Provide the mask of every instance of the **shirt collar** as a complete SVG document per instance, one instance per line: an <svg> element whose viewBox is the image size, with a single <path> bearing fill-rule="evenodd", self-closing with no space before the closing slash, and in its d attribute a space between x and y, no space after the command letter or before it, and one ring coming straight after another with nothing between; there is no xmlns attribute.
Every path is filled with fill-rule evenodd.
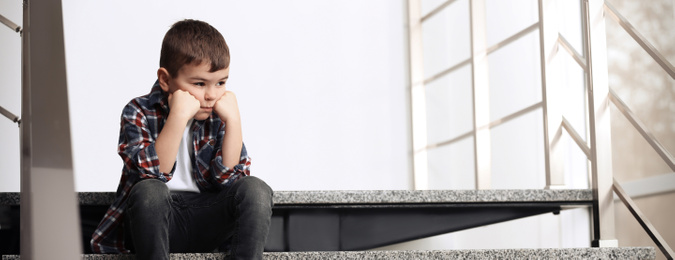
<svg viewBox="0 0 675 260"><path fill-rule="evenodd" d="M168 100L168 93L162 90L158 80L153 84L153 86L148 98L152 106L157 105L161 106L165 111L169 111Z"/></svg>

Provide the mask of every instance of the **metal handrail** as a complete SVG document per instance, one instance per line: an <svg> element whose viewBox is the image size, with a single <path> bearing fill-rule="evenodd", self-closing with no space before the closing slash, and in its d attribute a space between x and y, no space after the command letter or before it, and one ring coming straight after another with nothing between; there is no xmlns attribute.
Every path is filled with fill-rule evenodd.
<svg viewBox="0 0 675 260"><path fill-rule="evenodd" d="M423 17L419 20L423 22L441 11L448 6L455 2L457 0L447 0L447 1L435 8L427 14L423 16Z"/></svg>
<svg viewBox="0 0 675 260"><path fill-rule="evenodd" d="M614 178L613 186L613 190L632 214L639 223L667 258L672 260L675 255L673 251L669 246L665 240L643 214L632 200L623 189L619 183Z"/></svg>
<svg viewBox="0 0 675 260"><path fill-rule="evenodd" d="M17 25L13 22L2 15L0 13L0 22L16 32L21 33L22 33L22 31L21 27ZM20 125L21 121L18 116L15 115L1 106L0 107L0 114L1 114L7 118Z"/></svg>
<svg viewBox="0 0 675 260"><path fill-rule="evenodd" d="M1 106L0 107L0 114L1 114L7 118L20 125L21 123L21 121L18 116L15 115Z"/></svg>
<svg viewBox="0 0 675 260"><path fill-rule="evenodd" d="M21 27L14 23L13 22L2 15L0 13L0 22L16 32L21 33Z"/></svg>
<svg viewBox="0 0 675 260"><path fill-rule="evenodd" d="M563 116L561 126L565 129L575 142L582 151L583 151L587 158L591 158L591 151L588 145L581 137L568 120Z"/></svg>
<svg viewBox="0 0 675 260"><path fill-rule="evenodd" d="M648 40L633 27L631 23L616 10L613 5L606 0L604 6L608 14L643 48L674 80L675 78L675 68Z"/></svg>
<svg viewBox="0 0 675 260"><path fill-rule="evenodd" d="M649 41L632 26L628 20L619 13L613 5L606 0L604 3L604 8L607 13L654 59L671 78L675 79L675 68ZM634 127L668 165L675 172L675 160L673 157L634 114L629 108L618 96L614 91L610 89L608 95L609 99L629 121ZM642 213L637 206L625 192L618 182L614 179L613 190L632 214L652 240L660 249L667 259L672 259L675 254L658 232Z"/></svg>
<svg viewBox="0 0 675 260"><path fill-rule="evenodd" d="M559 34L558 38L558 42L572 57L585 71L587 68L586 62L584 57L576 51L562 34Z"/></svg>
<svg viewBox="0 0 675 260"><path fill-rule="evenodd" d="M618 96L614 91L610 89L609 99L629 121L633 126L652 147L673 171L675 171L675 159L654 136L647 128L634 114L629 108Z"/></svg>
<svg viewBox="0 0 675 260"><path fill-rule="evenodd" d="M428 144L424 147L414 151L416 153L417 153L423 150L427 150L437 148L443 146L449 145L464 139L474 136L475 132L480 129L490 129L510 121L519 117L542 107L544 102L539 102L534 104L513 113L496 120L494 120L487 124L479 126L475 129L464 133L451 139L435 143Z"/></svg>

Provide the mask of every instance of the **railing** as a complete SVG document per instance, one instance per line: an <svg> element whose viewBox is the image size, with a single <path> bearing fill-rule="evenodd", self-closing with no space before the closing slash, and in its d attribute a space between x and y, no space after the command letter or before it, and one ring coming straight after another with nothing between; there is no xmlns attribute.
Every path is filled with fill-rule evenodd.
<svg viewBox="0 0 675 260"><path fill-rule="evenodd" d="M13 22L2 15L0 13L0 22L16 32L20 33L21 31L21 27L17 25Z"/></svg>
<svg viewBox="0 0 675 260"><path fill-rule="evenodd" d="M606 13L624 29L660 66L671 78L675 79L675 69L671 63L643 36L632 26L628 20L624 17L612 6L610 2L605 1L604 6ZM633 113L629 108L618 96L615 92L610 90L609 99L628 120L633 126L658 154L671 169L675 172L675 160L672 156L647 128ZM672 260L675 255L673 251L663 238L654 227L642 213L637 206L625 192L618 182L614 179L613 190L640 224L653 241L667 258Z"/></svg>
<svg viewBox="0 0 675 260"><path fill-rule="evenodd" d="M594 195L592 235L594 246L607 247L618 246L614 232L613 192L617 193L667 257L672 260L673 252L624 193L612 175L611 129L609 107L611 102L621 111L671 168L675 171L675 160L609 87L606 46L605 15L609 15L621 25L630 35L671 77L675 78L675 69L638 31L605 0L581 0L583 50L578 52L558 30L559 11L554 0L539 0L539 21L514 34L501 42L492 46L486 46L485 0L469 0L471 43L471 56L425 79L423 64L422 23L458 1L448 0L424 15L421 14L421 0L409 0L410 87L413 142L413 164L416 189L426 189L428 180L427 150L449 145L470 137L474 137L474 153L476 189L490 189L490 129L539 108L543 108L544 124L546 179L546 188L564 187L563 165L564 161L563 147L560 141L563 131L567 132L591 163L591 183ZM539 28L542 87L542 101L494 121L489 118L488 73L486 67L488 54L522 37ZM473 95L473 129L448 140L429 144L426 139L427 125L424 87L428 84L465 66L471 66ZM563 114L565 100L560 100L561 78L551 65L560 49L569 55L585 73L588 126L588 131L578 132ZM582 138L583 134L588 135L589 143Z"/></svg>
<svg viewBox="0 0 675 260"><path fill-rule="evenodd" d="M13 22L2 15L0 13L0 22L16 32L22 34L22 30L20 26L17 25ZM1 106L0 107L0 114L11 120L19 125L20 125L21 121L18 116L15 115Z"/></svg>
<svg viewBox="0 0 675 260"><path fill-rule="evenodd" d="M674 172L675 170L675 159L654 136L647 128L633 113L629 108L618 96L614 91L608 89L607 97L628 120ZM603 5L604 11L624 29L661 67L667 73L675 80L675 69L654 46L647 41L645 37L640 34L609 2L605 1ZM668 259L673 259L673 251L654 227L640 211L632 200L625 192L619 183L612 178L613 182L612 189L618 196L654 242ZM571 137L579 147L594 164L596 162L592 158L592 150L575 130L567 120L563 116L562 121L562 127L569 133ZM558 43L563 47L582 68L588 70L589 63L582 58L583 56L576 52L561 34L558 39ZM591 19L586 10L587 15L586 26L586 35L590 38L589 34ZM593 75L588 75L588 81L593 80ZM587 44L586 51L590 52L591 48Z"/></svg>

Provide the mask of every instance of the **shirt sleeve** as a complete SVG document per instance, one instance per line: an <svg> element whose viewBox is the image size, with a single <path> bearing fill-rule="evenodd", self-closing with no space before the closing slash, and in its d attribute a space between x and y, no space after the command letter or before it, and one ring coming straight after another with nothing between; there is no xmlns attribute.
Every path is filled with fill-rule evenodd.
<svg viewBox="0 0 675 260"><path fill-rule="evenodd" d="M243 143L240 155L239 163L231 168L226 167L223 162L222 145L222 141L224 137L224 123L220 122L217 132L214 132L214 139L204 140L197 155L196 161L204 181L208 182L210 186L218 189L229 185L242 177L250 175L250 171L251 159L248 155L245 145Z"/></svg>
<svg viewBox="0 0 675 260"><path fill-rule="evenodd" d="M155 148L155 137L149 128L148 116L139 108L131 103L124 108L121 121L121 126L118 149L118 153L121 157L124 163L125 170L130 174L137 174L142 179L158 179L164 182L170 180L175 167L168 173L162 173L159 169L159 160Z"/></svg>
<svg viewBox="0 0 675 260"><path fill-rule="evenodd" d="M217 150L215 158L211 161L211 167L213 179L218 183L222 185L226 185L231 182L235 181L242 177L250 175L250 171L251 159L248 155L247 151L244 144L242 142L242 150L241 150L239 163L232 168L226 167L223 162L222 152L222 148Z"/></svg>

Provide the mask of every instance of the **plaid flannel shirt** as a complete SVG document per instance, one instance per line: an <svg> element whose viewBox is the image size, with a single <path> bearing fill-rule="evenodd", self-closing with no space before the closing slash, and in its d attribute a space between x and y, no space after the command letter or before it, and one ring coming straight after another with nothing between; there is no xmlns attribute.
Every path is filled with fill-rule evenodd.
<svg viewBox="0 0 675 260"><path fill-rule="evenodd" d="M168 94L162 90L156 81L150 93L132 100L125 107L122 112L118 152L124 163L121 179L116 194L116 198L93 234L90 242L93 251L97 253L126 253L130 252L124 246L124 212L126 208L128 195L134 184L143 179L158 179L164 182L170 181L176 166L168 173L159 171L159 161L155 149L155 141L163 127L169 114L168 99ZM190 128L193 133L192 175L200 191L204 192L220 190L242 177L250 174L250 159L243 145L239 164L232 168L224 167L221 149L225 125L214 112L208 119L200 121L195 120Z"/></svg>

